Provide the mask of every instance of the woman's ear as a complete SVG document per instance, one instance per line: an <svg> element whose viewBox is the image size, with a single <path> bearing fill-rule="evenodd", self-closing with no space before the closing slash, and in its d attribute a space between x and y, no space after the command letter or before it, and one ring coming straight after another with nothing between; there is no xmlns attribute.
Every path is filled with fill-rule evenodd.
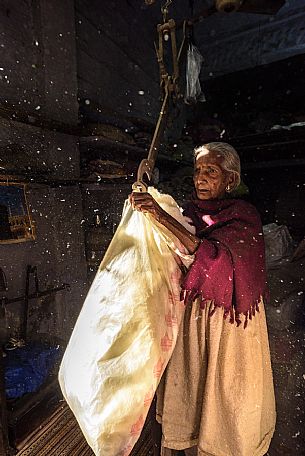
<svg viewBox="0 0 305 456"><path fill-rule="evenodd" d="M236 173L232 173L234 172L230 173L227 175L226 184L226 191L227 193L231 193L236 187L237 181L237 177Z"/></svg>
<svg viewBox="0 0 305 456"><path fill-rule="evenodd" d="M227 185L231 188L237 187L236 186L237 180L237 176L236 173L231 172L228 177Z"/></svg>

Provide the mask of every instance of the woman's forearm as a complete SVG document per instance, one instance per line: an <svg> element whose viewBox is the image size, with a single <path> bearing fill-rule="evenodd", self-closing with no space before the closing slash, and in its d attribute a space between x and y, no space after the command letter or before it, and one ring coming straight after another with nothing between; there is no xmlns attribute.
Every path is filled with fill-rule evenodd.
<svg viewBox="0 0 305 456"><path fill-rule="evenodd" d="M165 211L161 210L158 214L155 215L156 220L164 226L175 235L186 248L190 254L193 254L197 249L200 243L200 239L196 236L190 232L180 223L174 218Z"/></svg>

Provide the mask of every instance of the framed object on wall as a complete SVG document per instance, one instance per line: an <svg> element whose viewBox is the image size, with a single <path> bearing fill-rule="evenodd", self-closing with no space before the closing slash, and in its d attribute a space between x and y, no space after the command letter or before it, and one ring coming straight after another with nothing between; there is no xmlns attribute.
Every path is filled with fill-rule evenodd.
<svg viewBox="0 0 305 456"><path fill-rule="evenodd" d="M35 239L35 230L29 207L27 200L27 188L25 183L7 180L5 181L0 181L0 243L4 244L30 241Z"/></svg>

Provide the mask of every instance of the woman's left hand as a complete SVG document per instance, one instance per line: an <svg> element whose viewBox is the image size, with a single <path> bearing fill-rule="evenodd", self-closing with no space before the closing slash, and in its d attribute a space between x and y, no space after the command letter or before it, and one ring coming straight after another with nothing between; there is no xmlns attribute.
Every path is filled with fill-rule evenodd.
<svg viewBox="0 0 305 456"><path fill-rule="evenodd" d="M143 212L149 212L156 220L160 220L162 214L163 215L164 215L164 211L162 209L152 196L149 193L145 192L133 192L129 195L129 199L133 209Z"/></svg>

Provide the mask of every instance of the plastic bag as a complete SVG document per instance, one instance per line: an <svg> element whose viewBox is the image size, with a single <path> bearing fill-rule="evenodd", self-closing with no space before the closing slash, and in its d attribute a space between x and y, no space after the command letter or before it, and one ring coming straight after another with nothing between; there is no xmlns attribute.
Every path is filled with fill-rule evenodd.
<svg viewBox="0 0 305 456"><path fill-rule="evenodd" d="M74 329L62 361L59 373L59 382L65 398L73 412L89 444L97 456L125 456L129 455L141 432L150 405L160 379L175 346L178 328L185 306L180 300L180 285L181 271L177 262L177 257L187 265L191 263L192 257L183 253L183 247L175 237L164 227L156 222L151 216L132 210L130 203L126 200L121 222L103 259L86 299ZM175 201L168 195L161 195L152 188L148 190L163 208L192 231L182 215Z"/></svg>
<svg viewBox="0 0 305 456"><path fill-rule="evenodd" d="M186 83L185 103L190 104L195 103L198 101L204 102L206 100L204 95L201 90L199 79L200 72L203 61L203 58L196 46L189 44L187 55Z"/></svg>

